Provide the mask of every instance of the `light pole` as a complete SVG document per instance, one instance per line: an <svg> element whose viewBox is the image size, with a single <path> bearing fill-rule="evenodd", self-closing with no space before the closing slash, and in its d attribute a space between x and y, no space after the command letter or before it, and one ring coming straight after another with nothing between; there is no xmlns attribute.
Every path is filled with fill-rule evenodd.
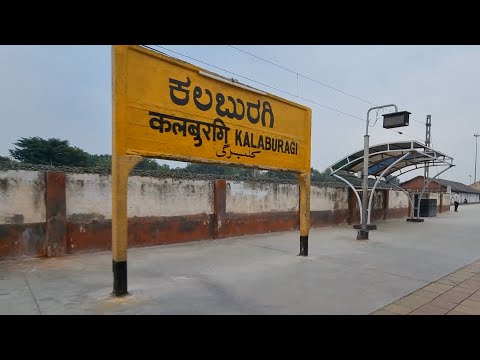
<svg viewBox="0 0 480 360"><path fill-rule="evenodd" d="M472 184L471 180L472 176L473 175L469 175L470 179L470 184Z"/></svg>
<svg viewBox="0 0 480 360"><path fill-rule="evenodd" d="M478 140L477 142L479 135L480 137L480 134L476 133L474 135L476 139L476 145L475 162L475 168L474 179L474 183L476 183L476 175L477 159L477 144Z"/></svg>
<svg viewBox="0 0 480 360"><path fill-rule="evenodd" d="M357 234L357 240L368 240L369 231L367 226L368 210L368 175L369 152L369 137L368 133L369 123L369 114L371 110L389 107L394 107L396 112L383 115L383 128L393 128L405 126L408 126L409 122L409 112L407 111L398 112L398 107L394 104L389 104L370 108L367 113L366 124L366 131L364 137L364 146L363 169L362 175L363 179L362 206L362 221L361 228Z"/></svg>
<svg viewBox="0 0 480 360"><path fill-rule="evenodd" d="M397 106L393 104L389 104L370 108L367 113L366 124L366 131L364 137L364 147L363 170L363 181L362 204L362 225L361 229L357 232L357 240L368 240L369 231L367 228L367 213L368 191L368 170L369 148L369 137L368 133L369 123L369 114L371 110L394 106L395 112L399 112Z"/></svg>

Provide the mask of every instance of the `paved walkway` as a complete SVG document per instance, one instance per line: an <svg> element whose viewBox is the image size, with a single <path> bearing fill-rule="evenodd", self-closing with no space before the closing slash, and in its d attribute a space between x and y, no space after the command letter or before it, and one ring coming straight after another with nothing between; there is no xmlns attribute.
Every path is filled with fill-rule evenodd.
<svg viewBox="0 0 480 360"><path fill-rule="evenodd" d="M480 260L473 263L452 273L447 276L420 289L407 296L396 301L373 313L373 315L461 315L480 315Z"/></svg>
<svg viewBox="0 0 480 360"><path fill-rule="evenodd" d="M129 297L117 299L109 295L112 290L111 251L77 254L57 258L10 261L0 261L0 314L336 314L409 313L477 313L480 248L479 226L480 205L461 205L458 212L443 213L433 218L426 218L424 223L409 223L402 219L379 222L377 231L371 231L369 242L355 240L356 232L350 225L311 230L309 257L298 257L299 245L299 231L239 237L133 249L128 250Z"/></svg>

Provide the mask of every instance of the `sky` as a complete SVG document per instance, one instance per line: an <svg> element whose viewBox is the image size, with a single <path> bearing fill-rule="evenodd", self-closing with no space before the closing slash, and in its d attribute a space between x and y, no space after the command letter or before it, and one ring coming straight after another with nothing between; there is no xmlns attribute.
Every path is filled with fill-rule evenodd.
<svg viewBox="0 0 480 360"><path fill-rule="evenodd" d="M458 46L316 45L234 45L258 57L247 54L227 45L161 45L160 51L212 71L312 108L312 142L311 157L312 167L321 171L347 155L363 149L366 115L369 108L375 105L396 104L399 111L411 111L409 126L391 130L383 129L380 111L377 126L369 127L370 145L395 141L424 140L426 115L432 115L431 147L454 158L455 167L442 174L442 178L469 184L474 181L476 134L480 131L480 46ZM1 105L0 155L7 156L15 141L22 137L60 138L69 140L70 144L93 154L111 154L111 46L50 46L11 46L1 45L0 50L0 91ZM174 167L184 167L185 162L159 161ZM399 178L403 181L424 172L412 172ZM256 57L270 61L293 71L283 69ZM210 65L230 71L238 75L232 75ZM429 175L436 175L440 170L433 168ZM477 181L480 180L480 168L477 164ZM376 115L374 111L370 118L372 126ZM260 82L255 83L239 76ZM309 81L305 76L317 81ZM313 100L314 104L303 99Z"/></svg>

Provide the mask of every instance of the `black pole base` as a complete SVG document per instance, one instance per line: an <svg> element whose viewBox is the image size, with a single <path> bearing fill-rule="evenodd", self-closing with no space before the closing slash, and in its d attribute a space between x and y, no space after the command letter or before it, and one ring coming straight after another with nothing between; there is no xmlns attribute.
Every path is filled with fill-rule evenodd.
<svg viewBox="0 0 480 360"><path fill-rule="evenodd" d="M377 230L377 225L375 224L367 224L367 230ZM362 224L354 224L353 227L355 229L362 229Z"/></svg>
<svg viewBox="0 0 480 360"><path fill-rule="evenodd" d="M406 221L409 222L424 222L424 219L422 218L407 218Z"/></svg>
<svg viewBox="0 0 480 360"><path fill-rule="evenodd" d="M127 261L123 261L117 262L113 260L112 264L113 276L114 277L113 290L112 294L117 297L125 296L128 295L127 286Z"/></svg>
<svg viewBox="0 0 480 360"><path fill-rule="evenodd" d="M369 238L369 230L364 230L360 229L357 234L357 240L368 240Z"/></svg>
<svg viewBox="0 0 480 360"><path fill-rule="evenodd" d="M297 255L300 256L308 256L308 235L306 236L300 236L300 253Z"/></svg>

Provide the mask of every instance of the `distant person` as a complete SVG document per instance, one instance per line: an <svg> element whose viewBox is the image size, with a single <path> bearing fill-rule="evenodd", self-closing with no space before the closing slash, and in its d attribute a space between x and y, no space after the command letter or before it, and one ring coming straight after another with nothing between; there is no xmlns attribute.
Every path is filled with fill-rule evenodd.
<svg viewBox="0 0 480 360"><path fill-rule="evenodd" d="M458 212L459 201L459 197L458 193L455 193L453 197L454 204L455 208L454 208L455 210L453 211Z"/></svg>
<svg viewBox="0 0 480 360"><path fill-rule="evenodd" d="M466 198L464 200L464 204L467 204L468 202Z"/></svg>

